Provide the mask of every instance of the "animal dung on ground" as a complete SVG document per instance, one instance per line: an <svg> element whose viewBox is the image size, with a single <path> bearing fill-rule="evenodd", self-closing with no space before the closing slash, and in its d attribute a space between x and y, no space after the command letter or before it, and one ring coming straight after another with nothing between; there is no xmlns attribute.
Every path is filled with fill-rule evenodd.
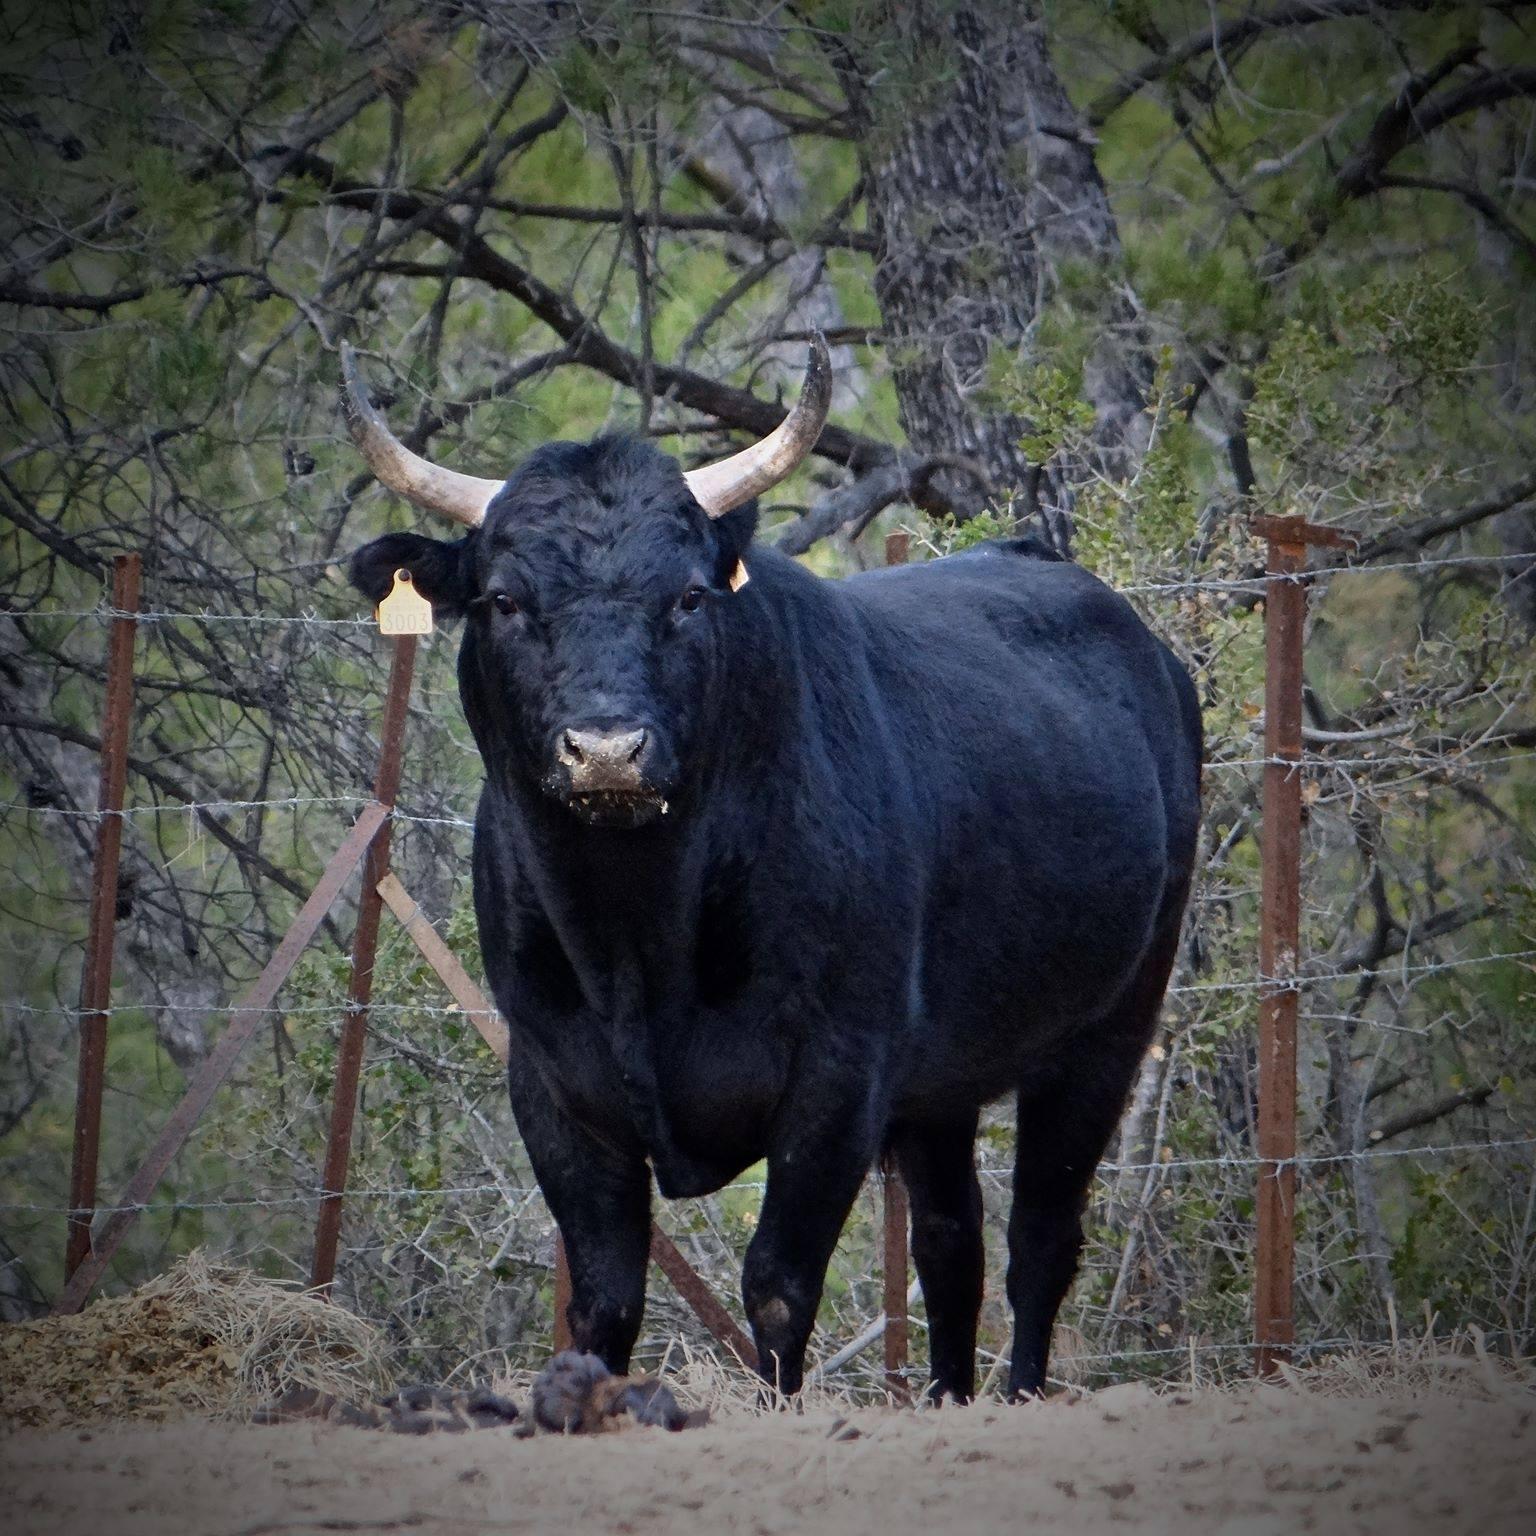
<svg viewBox="0 0 1536 1536"><path fill-rule="evenodd" d="M519 1409L511 1399L484 1386L465 1392L449 1392L443 1389L415 1387L396 1394L384 1403L396 1420L390 1426L399 1432L424 1433L440 1428L450 1430L492 1428L515 1423L520 1419Z"/></svg>
<svg viewBox="0 0 1536 1536"><path fill-rule="evenodd" d="M404 1434L452 1433L518 1424L520 1416L516 1403L488 1388L459 1391L415 1385L397 1392L375 1404L359 1406L310 1389L293 1389L253 1417L258 1424L275 1424L305 1420L318 1420L361 1428L384 1428Z"/></svg>
<svg viewBox="0 0 1536 1536"><path fill-rule="evenodd" d="M626 1413L632 1416L637 1423L661 1427L673 1432L708 1424L708 1409L683 1410L668 1387L653 1378L645 1378L637 1381L630 1380L617 1395L609 1411L611 1417Z"/></svg>
<svg viewBox="0 0 1536 1536"><path fill-rule="evenodd" d="M559 1433L591 1433L603 1429L607 1405L612 1393L612 1375L595 1355L566 1350L555 1355L533 1383L531 1403L534 1420L542 1429Z"/></svg>
<svg viewBox="0 0 1536 1536"><path fill-rule="evenodd" d="M669 1388L654 1378L615 1377L594 1355L565 1351L555 1356L537 1377L532 1388L531 1414L524 1414L510 1398L484 1387L463 1391L422 1385L401 1389L376 1402L363 1406L308 1387L290 1390L255 1415L255 1422L269 1425L309 1420L416 1435L509 1427L520 1437L532 1436L538 1429L565 1434L592 1434L620 1428L631 1422L675 1431L707 1423L706 1410L684 1411Z"/></svg>
<svg viewBox="0 0 1536 1536"><path fill-rule="evenodd" d="M673 1432L707 1423L707 1411L685 1412L668 1387L653 1378L614 1377L596 1356L568 1350L555 1355L533 1384L531 1405L534 1419L540 1428L557 1433L595 1433L621 1426L626 1417L639 1424L660 1426Z"/></svg>
<svg viewBox="0 0 1536 1536"><path fill-rule="evenodd" d="M383 1409L376 1407L360 1407L335 1396L309 1388L294 1388L284 1393L275 1401L256 1410L252 1416L252 1422L259 1425L271 1425L308 1420L320 1420L357 1427L377 1427L384 1422Z"/></svg>

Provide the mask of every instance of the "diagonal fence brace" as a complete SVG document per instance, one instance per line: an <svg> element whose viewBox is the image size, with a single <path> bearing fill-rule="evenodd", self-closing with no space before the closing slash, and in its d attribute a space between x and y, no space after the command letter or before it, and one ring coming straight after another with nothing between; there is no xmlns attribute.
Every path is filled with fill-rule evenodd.
<svg viewBox="0 0 1536 1536"><path fill-rule="evenodd" d="M92 1239L91 1252L69 1279L55 1310L62 1315L78 1312L141 1213L144 1206L245 1047L264 1022L265 1012L328 914L343 886L360 864L389 813L384 805L371 801L330 861L259 977L231 1008L232 1019L215 1047L204 1060L146 1156L116 1202L118 1207Z"/></svg>
<svg viewBox="0 0 1536 1536"><path fill-rule="evenodd" d="M453 998L499 1061L505 1066L511 1051L507 1026L397 877L389 872L378 882L378 893Z"/></svg>
<svg viewBox="0 0 1536 1536"><path fill-rule="evenodd" d="M709 1331L750 1369L757 1370L758 1356L755 1347L669 1236L653 1223L651 1237L650 1256Z"/></svg>

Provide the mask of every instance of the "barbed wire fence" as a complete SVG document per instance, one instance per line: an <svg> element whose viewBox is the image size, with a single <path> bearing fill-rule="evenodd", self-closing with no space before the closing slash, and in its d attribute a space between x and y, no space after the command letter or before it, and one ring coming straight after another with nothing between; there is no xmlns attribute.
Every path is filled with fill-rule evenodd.
<svg viewBox="0 0 1536 1536"><path fill-rule="evenodd" d="M487 1356L533 1354L547 1347L555 1272L554 1229L517 1143L497 1070L457 1007L430 1000L438 990L401 934L390 934L381 951L377 1000L371 1001L365 1105L338 1266L337 1299L383 1322L410 1362L441 1374L472 1369ZM1210 1380L1247 1372L1253 1355L1251 1226L1256 1174L1277 1164L1254 1153L1247 1091L1237 1111L1207 1104L1196 1117L1177 1112L1181 1061L1210 1061L1218 1043L1251 1036L1255 1005L1275 980L1256 973L1201 981L1181 959L1164 1026L1113 1157L1100 1167L1082 1277L1063 1316L1056 1368L1067 1379L1202 1373ZM98 1219L130 1209L147 1217L116 1273L127 1281L198 1241L281 1274L301 1273L313 1213L327 1198L317 1159L345 1004L343 958L330 954L300 964L287 1002L246 1010L155 998L93 1010L107 1022L176 1012L254 1015L271 1026L272 1062L245 1065L154 1197L129 1207L95 1204ZM1531 1255L1536 1236L1536 1137L1488 1118L1481 1133L1402 1143L1412 1124L1350 1149L1304 1150L1287 1160L1309 1215L1297 1247L1297 1356L1391 1341L1391 1330L1361 1329L1363 1272L1391 1261L1367 1243L1352 1175L1366 1168L1391 1199L1430 1198L1455 1212L1462 1185L1484 1183L1499 1195L1465 1202L1463 1267L1487 1278L1459 1318L1513 1350L1532 1339ZM1406 997L1502 966L1529 975L1536 945L1445 953L1462 928L1405 937L1397 952L1371 963L1303 962L1294 980L1308 1037L1340 1017L1384 1042L1408 1025L1397 1006L1369 1019L1335 998L1341 987ZM1497 725L1449 747L1441 736L1417 750L1394 725L1377 751L1359 731L1305 744L1299 771L1322 785L1310 808L1350 804L1353 774L1471 775L1520 755ZM881 1317L875 1180L844 1235L813 1353L836 1376L875 1394L887 1384L871 1354ZM667 1205L659 1218L718 1296L734 1299L741 1248L751 1232L763 1183L749 1174L712 1198ZM161 821L289 813L309 849L326 841L309 819L340 827L368 794L291 794L137 802L108 813L162 858ZM1011 1180L1007 1110L987 1116L977 1165L989 1219L989 1282L983 1358L995 1362L1003 1347L1000 1238ZM132 616L140 625L280 625L367 659L366 619L149 610ZM34 1091L62 1095L74 1076L70 1034L81 1008L6 999L6 1027L52 1021L52 1057L35 1064ZM408 859L411 835L429 835L425 864L467 833L471 820L451 794L422 794L388 817ZM39 1195L0 1202L11 1254L62 1234L72 1203ZM678 1333L707 1342L685 1307L653 1285L642 1357L656 1361ZM1263 598L1264 578L1138 583L1122 589L1137 597ZM1356 574L1500 565L1501 556L1459 556L1303 572L1296 580L1311 587ZM97 826L102 811L12 798L0 805L7 826L50 817ZM1220 740L1206 772L1249 779L1278 760ZM76 609L5 609L0 618L106 624L126 615L106 605ZM125 1105L111 1118L122 1139L113 1156L132 1164L153 1128ZM1251 885L1207 882L1192 905L1224 909L1257 899ZM446 925L460 954L473 950L461 910ZM32 1166L33 1189L61 1188L60 1178ZM1322 1122L1303 1125L1304 1138L1327 1145ZM194 835L181 834L170 857L186 857ZM1224 869L1214 839L1208 875ZM183 1184L218 1170L214 1186Z"/></svg>

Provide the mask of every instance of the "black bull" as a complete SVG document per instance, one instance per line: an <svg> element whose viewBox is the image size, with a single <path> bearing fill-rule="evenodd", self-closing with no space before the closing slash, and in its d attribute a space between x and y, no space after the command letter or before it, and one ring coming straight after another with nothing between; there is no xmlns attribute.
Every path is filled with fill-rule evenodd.
<svg viewBox="0 0 1536 1536"><path fill-rule="evenodd" d="M829 1260L866 1171L891 1148L911 1192L913 1253L928 1309L933 1392L970 1397L983 1270L982 1206L973 1160L979 1108L1014 1092L1018 1131L1006 1287L1015 1318L1010 1391L1041 1390L1053 1320L1076 1267L1086 1192L1154 1028L1177 943L1196 845L1201 728L1190 678L1126 603L1085 571L1020 540L833 582L751 542L755 508L706 519L671 460L646 444L611 439L541 448L505 484L480 528L451 544L402 533L374 541L353 557L354 582L376 600L404 566L444 619L464 615L460 694L486 768L474 833L474 891L485 970L511 1033L510 1094L518 1125L570 1256L574 1342L624 1372L642 1321L652 1178L667 1197L708 1193L766 1157L767 1191L744 1265L743 1298L766 1375L796 1391Z"/></svg>

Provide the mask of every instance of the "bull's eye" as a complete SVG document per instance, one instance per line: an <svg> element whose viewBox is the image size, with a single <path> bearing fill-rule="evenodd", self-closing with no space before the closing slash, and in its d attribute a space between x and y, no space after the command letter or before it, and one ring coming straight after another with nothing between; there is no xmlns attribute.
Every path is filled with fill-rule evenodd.
<svg viewBox="0 0 1536 1536"><path fill-rule="evenodd" d="M678 607L681 612L690 613L697 611L702 605L707 594L704 588L697 586L691 586L682 593L678 600Z"/></svg>
<svg viewBox="0 0 1536 1536"><path fill-rule="evenodd" d="M504 615L512 615L518 611L518 605L509 593L502 591L497 591L490 594L492 603L498 612Z"/></svg>

